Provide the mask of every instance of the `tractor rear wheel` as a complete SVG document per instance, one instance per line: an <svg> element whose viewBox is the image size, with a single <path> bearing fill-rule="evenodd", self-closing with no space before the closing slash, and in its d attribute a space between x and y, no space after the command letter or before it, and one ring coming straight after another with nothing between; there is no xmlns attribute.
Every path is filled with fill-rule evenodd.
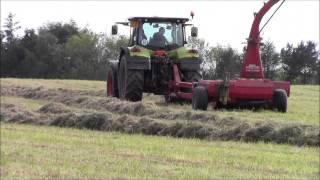
<svg viewBox="0 0 320 180"><path fill-rule="evenodd" d="M144 71L142 70L136 70L128 69L127 65L127 61L124 55L121 59L120 65L118 73L119 96L122 99L126 99L126 100L135 102L136 101L141 101L143 95L144 77Z"/></svg>
<svg viewBox="0 0 320 180"><path fill-rule="evenodd" d="M273 103L272 103L274 108L275 108L279 111L284 113L285 112L287 111L287 94L285 90L281 89L276 89L275 91L274 89L273 99Z"/></svg>
<svg viewBox="0 0 320 180"><path fill-rule="evenodd" d="M119 97L118 84L118 64L116 63L112 63L111 65L110 63L109 69L107 75L107 79L106 86L107 91L106 95L110 97Z"/></svg>
<svg viewBox="0 0 320 180"><path fill-rule="evenodd" d="M207 110L208 102L208 92L206 88L202 86L198 86L194 88L194 90L192 100L192 108L196 110L198 109L203 110Z"/></svg>

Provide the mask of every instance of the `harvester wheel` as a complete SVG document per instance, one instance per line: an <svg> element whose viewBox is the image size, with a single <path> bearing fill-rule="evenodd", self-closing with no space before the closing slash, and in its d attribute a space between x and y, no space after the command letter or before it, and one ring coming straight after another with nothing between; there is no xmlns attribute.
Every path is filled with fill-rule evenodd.
<svg viewBox="0 0 320 180"><path fill-rule="evenodd" d="M107 81L106 83L107 93L106 95L110 97L119 97L118 84L118 63L112 63L111 65L110 63L109 69L107 75Z"/></svg>
<svg viewBox="0 0 320 180"><path fill-rule="evenodd" d="M118 73L119 96L121 99L125 99L131 101L141 101L143 95L144 75L144 71L140 70L136 70L128 69L127 66L127 61L124 55L121 59L120 65Z"/></svg>
<svg viewBox="0 0 320 180"><path fill-rule="evenodd" d="M196 110L198 109L203 110L207 110L208 102L208 92L206 88L202 86L198 86L194 88L194 90L192 100L192 108Z"/></svg>
<svg viewBox="0 0 320 180"><path fill-rule="evenodd" d="M273 97L273 107L277 109L278 111L283 112L283 113L287 111L287 94L285 90L280 89L276 89L274 92Z"/></svg>
<svg viewBox="0 0 320 180"><path fill-rule="evenodd" d="M200 72L198 71L185 71L183 72L184 78L184 80L187 82L199 82L202 78L202 76Z"/></svg>

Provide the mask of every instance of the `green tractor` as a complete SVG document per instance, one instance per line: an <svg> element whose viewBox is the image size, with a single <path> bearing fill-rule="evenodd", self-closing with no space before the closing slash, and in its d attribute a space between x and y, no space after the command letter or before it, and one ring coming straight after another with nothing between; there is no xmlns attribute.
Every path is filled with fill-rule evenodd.
<svg viewBox="0 0 320 180"><path fill-rule="evenodd" d="M107 75L107 96L116 97L130 101L141 101L143 96L143 92L149 93L153 93L157 95L164 95L167 101L171 101L169 87L174 77L173 66L178 67L178 71L182 81L187 82L198 82L202 77L200 73L200 66L201 62L198 51L192 48L184 47L187 43L186 34L186 27L191 25L191 36L196 38L198 29L191 24L187 24L189 18L153 17L130 17L127 22L119 22L112 26L112 34L115 35L118 33L118 24L130 26L130 39L127 47L121 47L119 51L119 59L111 62ZM190 91L189 88L184 91Z"/></svg>

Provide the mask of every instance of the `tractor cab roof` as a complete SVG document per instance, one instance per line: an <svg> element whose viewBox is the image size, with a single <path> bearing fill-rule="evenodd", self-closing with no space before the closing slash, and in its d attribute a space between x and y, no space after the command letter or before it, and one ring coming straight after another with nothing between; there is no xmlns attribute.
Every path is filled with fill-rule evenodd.
<svg viewBox="0 0 320 180"><path fill-rule="evenodd" d="M129 17L128 20L131 21L138 20L144 22L172 22L183 23L183 24L189 21L189 19L188 18L184 18L168 17L159 17L153 16L155 17Z"/></svg>

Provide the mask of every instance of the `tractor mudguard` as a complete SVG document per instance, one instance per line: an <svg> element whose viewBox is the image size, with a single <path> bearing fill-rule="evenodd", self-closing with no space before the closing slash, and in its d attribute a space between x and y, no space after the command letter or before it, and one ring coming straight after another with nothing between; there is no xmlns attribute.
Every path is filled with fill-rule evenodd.
<svg viewBox="0 0 320 180"><path fill-rule="evenodd" d="M127 61L127 67L128 69L145 70L149 70L151 69L151 65L150 58L142 56L136 55L130 55L130 51L128 47L121 47L120 50L121 50L120 59L121 61L121 57L124 55Z"/></svg>
<svg viewBox="0 0 320 180"><path fill-rule="evenodd" d="M200 70L200 66L201 62L198 58L182 58L184 59L179 59L180 68L181 70L194 71L198 71Z"/></svg>

